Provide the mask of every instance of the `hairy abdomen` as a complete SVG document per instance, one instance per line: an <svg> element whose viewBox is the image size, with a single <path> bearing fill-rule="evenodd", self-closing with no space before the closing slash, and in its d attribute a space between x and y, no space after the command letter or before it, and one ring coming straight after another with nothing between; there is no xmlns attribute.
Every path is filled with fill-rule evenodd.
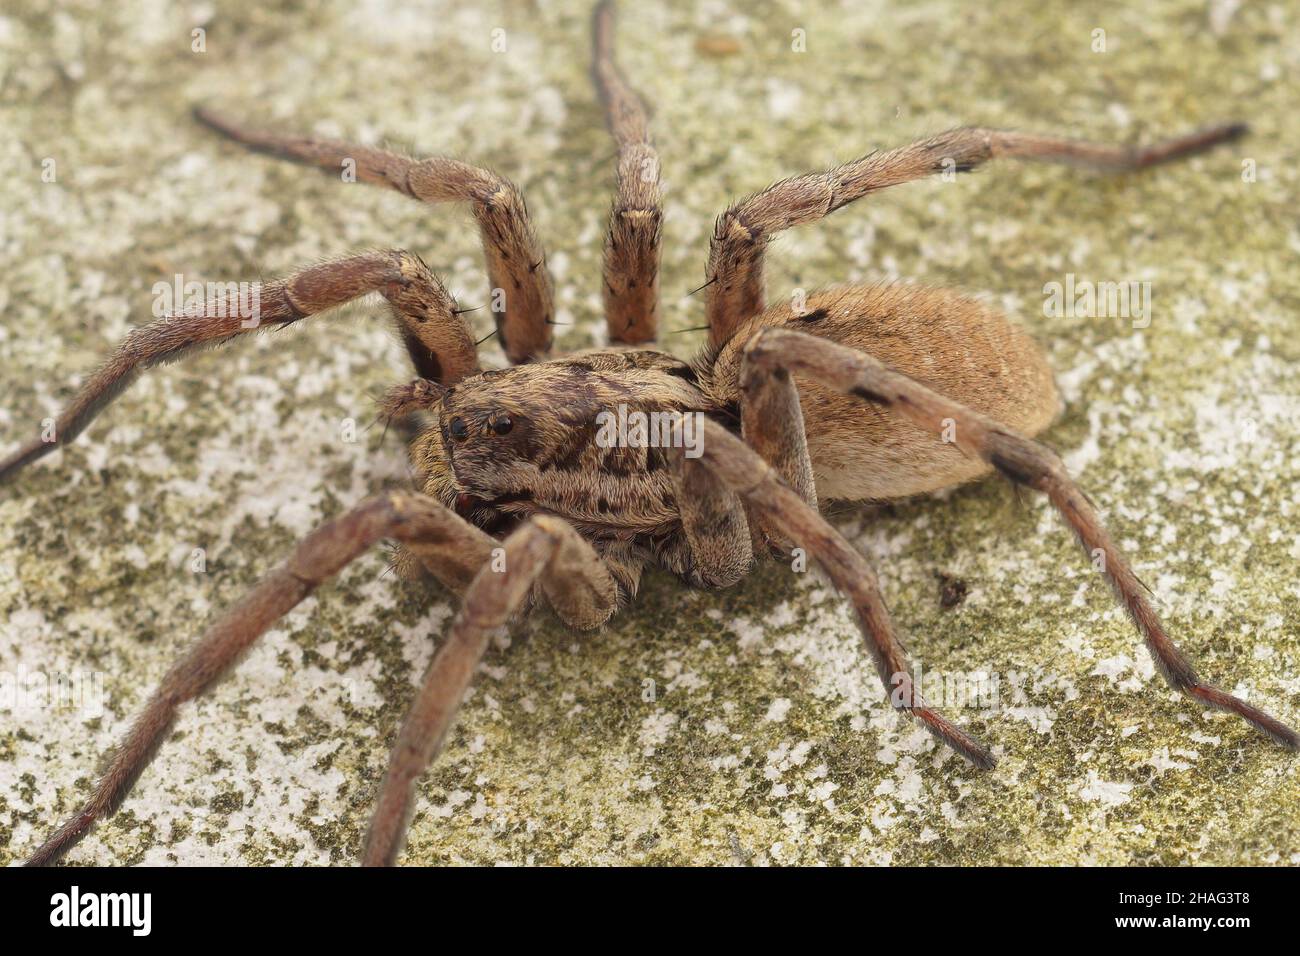
<svg viewBox="0 0 1300 956"><path fill-rule="evenodd" d="M771 307L734 335L718 356L710 389L719 400L735 401L741 351L746 340L761 327L784 325L862 350L950 398L968 406L1027 436L1044 430L1059 411L1059 398L1045 356L1030 336L992 308L957 292L909 284L837 287L810 295L799 316L790 303ZM953 445L882 408L839 393L803 376L796 376L819 497L826 499L891 499L931 491L979 477L990 470L984 462L967 457Z"/></svg>

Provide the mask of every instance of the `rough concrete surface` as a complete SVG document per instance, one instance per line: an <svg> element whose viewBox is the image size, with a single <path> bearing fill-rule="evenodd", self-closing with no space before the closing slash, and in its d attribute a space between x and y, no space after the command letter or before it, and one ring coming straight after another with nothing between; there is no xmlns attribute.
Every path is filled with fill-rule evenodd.
<svg viewBox="0 0 1300 956"><path fill-rule="evenodd" d="M1294 723L1300 720L1300 322L1299 129L1300 9L1278 2L1023 3L1015 14L982 3L625 3L618 32L623 66L650 102L667 185L663 290L667 332L703 324L700 284L712 220L729 201L775 180L966 122L1129 142L1236 117L1252 123L1252 137L1179 165L1122 177L1005 162L971 176L892 189L776 241L768 277L772 298L834 282L903 277L966 289L1006 309L1047 347L1067 404L1047 436L1090 492L1203 674ZM695 593L652 573L635 605L598 634L578 636L539 616L492 649L441 759L421 782L406 863L972 864L1283 864L1300 862L1300 762L1232 717L1208 712L1166 690L1124 614L1044 501L992 480L919 501L833 509L835 523L874 563L911 655L930 674L998 676L997 701L947 708L1001 756L995 772L976 772L888 708L845 605L817 576L768 565L728 593ZM34 434L97 359L151 313L156 281L257 279L353 250L401 246L420 252L468 306L487 296L470 217L241 151L194 124L189 107L207 102L259 122L487 162L523 186L555 271L561 348L600 344L599 249L612 183L612 148L587 77L589 12L585 2L18 1L0 13L0 438L7 447ZM86 796L99 764L172 659L307 531L367 493L408 481L400 437L371 428L374 394L410 375L377 301L147 374L78 441L0 492L0 861L16 861ZM386 755L415 682L455 611L447 593L394 580L380 548L295 609L210 696L191 706L119 812L70 854L72 863L343 864L356 858ZM1150 319L1043 313L1045 283L1148 280ZM38 689L61 674L84 692L71 702ZM691 355L702 332L665 335L675 354ZM194 28L206 29L206 52L192 52Z"/></svg>

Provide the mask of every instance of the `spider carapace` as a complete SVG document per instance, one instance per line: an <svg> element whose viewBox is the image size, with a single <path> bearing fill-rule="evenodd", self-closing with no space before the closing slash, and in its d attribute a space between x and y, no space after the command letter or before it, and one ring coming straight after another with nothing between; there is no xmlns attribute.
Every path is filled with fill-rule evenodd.
<svg viewBox="0 0 1300 956"><path fill-rule="evenodd" d="M1111 147L1047 136L968 127L776 183L729 208L716 220L704 279L708 347L690 364L647 347L658 335L658 271L662 216L659 168L643 105L613 62L613 9L603 2L593 14L593 75L618 152L616 194L604 247L603 296L611 347L551 358L554 289L519 188L494 173L447 157L419 160L355 144L260 131L201 108L198 120L252 149L337 172L350 164L358 177L426 202L467 203L481 231L499 341L513 368L483 371L469 326L440 282L417 255L399 250L354 255L317 265L261 287L256 314L197 308L137 328L81 388L48 434L0 461L0 479L72 438L143 369L254 331L299 323L371 292L386 297L418 377L391 390L382 402L385 415L418 422L410 453L419 490L373 496L311 532L287 560L216 621L164 678L83 807L34 852L32 863L54 862L120 804L171 728L181 705L207 690L267 628L325 580L382 539L399 543L397 564L406 576L432 575L461 597L461 609L429 665L393 751L366 839L365 863L391 863L400 852L413 802L414 783L438 752L492 633L520 611L541 601L573 628L597 628L635 595L642 568L661 565L696 587L731 586L761 557L801 550L818 563L851 605L891 701L980 768L994 765L990 751L920 699L870 565L819 515L818 500L890 500L946 487L993 472L1046 495L1109 582L1171 685L1205 705L1232 711L1289 748L1297 748L1297 733L1259 709L1201 680L1167 635L1134 572L1055 453L1032 439L1053 420L1059 401L1045 357L1033 341L998 312L955 292L903 284L837 287L769 306L764 303L763 259L770 238L888 187L1006 157L1118 170L1143 169L1239 138L1241 124L1214 126L1149 147ZM668 416L670 441L610 440L601 418Z"/></svg>

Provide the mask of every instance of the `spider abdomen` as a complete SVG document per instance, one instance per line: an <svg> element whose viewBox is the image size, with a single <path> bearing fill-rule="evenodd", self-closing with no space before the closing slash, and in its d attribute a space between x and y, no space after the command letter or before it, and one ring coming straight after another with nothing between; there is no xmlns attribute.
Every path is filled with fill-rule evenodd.
<svg viewBox="0 0 1300 956"><path fill-rule="evenodd" d="M1033 437L1055 418L1061 404L1046 357L1031 337L1003 314L974 299L951 290L906 284L838 286L810 295L799 309L789 302L771 307L745 325L716 353L703 386L712 399L724 404L738 400L741 359L745 343L762 327L785 326L864 351L897 370L1020 433ZM989 473L986 462L964 455L952 441L926 433L902 417L807 378L796 376L819 499L872 500L899 498L940 489Z"/></svg>

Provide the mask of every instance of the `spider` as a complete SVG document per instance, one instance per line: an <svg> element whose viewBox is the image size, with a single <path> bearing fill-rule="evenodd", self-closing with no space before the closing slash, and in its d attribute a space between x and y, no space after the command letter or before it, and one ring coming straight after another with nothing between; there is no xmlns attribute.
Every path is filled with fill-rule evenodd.
<svg viewBox="0 0 1300 956"><path fill-rule="evenodd" d="M636 594L643 567L663 567L696 588L724 588L739 582L759 556L788 560L797 548L815 560L849 602L891 702L980 769L995 765L989 749L920 699L871 566L819 513L820 500L881 501L935 491L993 473L1045 494L1112 586L1170 685L1205 705L1233 712L1294 751L1297 732L1246 702L1203 681L1167 635L1133 570L1054 451L1033 439L1053 421L1060 402L1046 358L1029 336L998 312L953 291L900 284L839 286L788 303L764 304L764 246L781 231L815 221L878 190L946 172L966 172L1000 157L1139 171L1235 140L1247 131L1241 123L1214 126L1144 148L1117 147L1013 131L965 127L772 185L723 211L712 235L706 275L707 347L690 363L646 347L656 339L662 210L659 166L643 103L615 64L613 7L605 0L593 12L592 74L618 152L616 192L604 245L602 293L611 346L551 359L554 289L520 189L485 169L441 156L419 160L360 145L250 128L203 107L197 120L248 148L336 172L351 165L357 177L429 203L466 202L478 224L493 296L496 331L511 368L484 371L470 327L439 280L417 255L399 249L327 261L262 286L255 313L207 303L138 327L83 385L47 434L0 460L0 481L72 439L143 370L261 329L288 326L375 292L387 300L417 377L383 396L381 413L415 425L409 453L420 491L377 494L317 528L174 664L129 731L85 805L33 852L30 864L52 864L120 805L173 726L180 706L208 690L267 629L327 579L382 540L397 542L396 566L405 577L432 576L461 598L460 610L425 674L396 740L364 843L364 864L392 864L402 851L417 779L438 754L489 640L507 622L544 603L572 628L597 629ZM616 408L672 416L671 442L600 441L599 416ZM702 422L698 457L682 450L686 415Z"/></svg>

